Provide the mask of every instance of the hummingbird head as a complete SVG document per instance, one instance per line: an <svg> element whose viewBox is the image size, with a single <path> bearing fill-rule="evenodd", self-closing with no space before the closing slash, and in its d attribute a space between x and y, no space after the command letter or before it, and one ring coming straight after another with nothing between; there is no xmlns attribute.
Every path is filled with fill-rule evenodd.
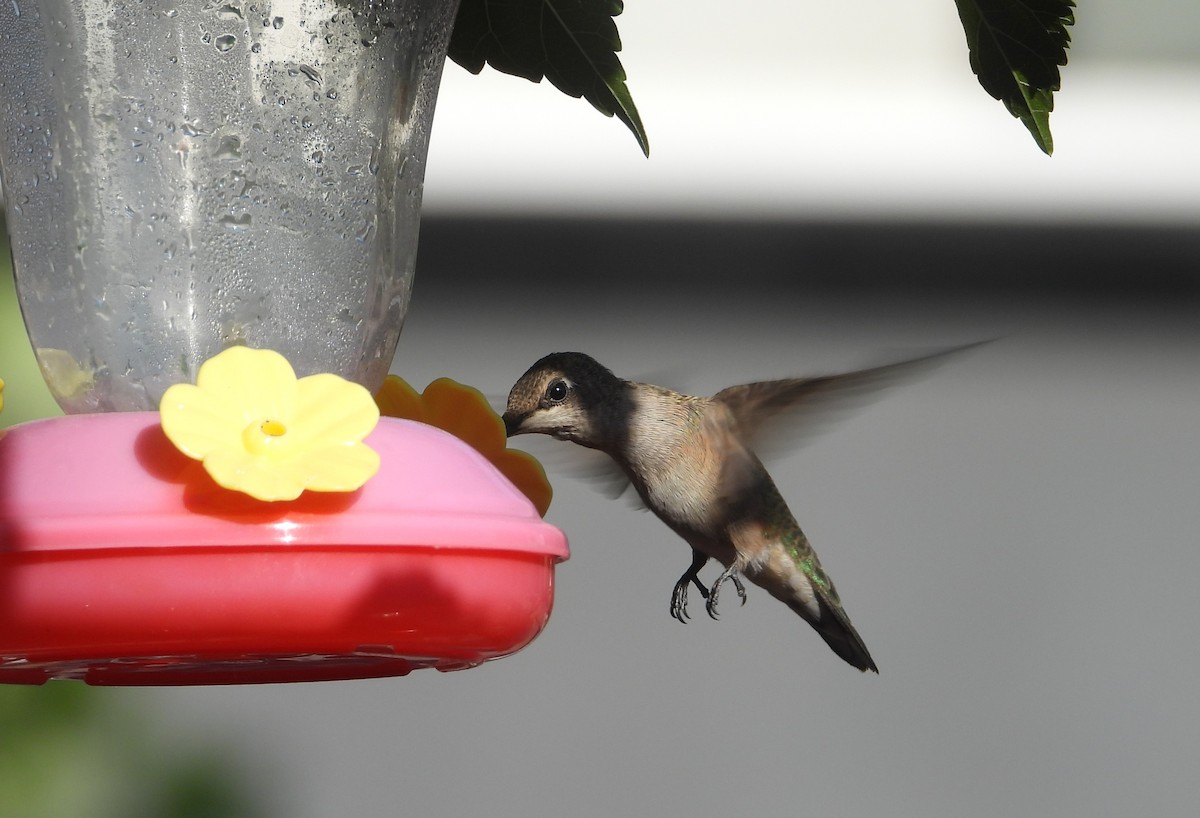
<svg viewBox="0 0 1200 818"><path fill-rule="evenodd" d="M603 448L611 434L610 425L622 416L622 408L627 406L626 383L589 356L574 352L563 352L545 356L533 365L511 388L503 418L507 435L539 433L574 442L593 448Z"/></svg>

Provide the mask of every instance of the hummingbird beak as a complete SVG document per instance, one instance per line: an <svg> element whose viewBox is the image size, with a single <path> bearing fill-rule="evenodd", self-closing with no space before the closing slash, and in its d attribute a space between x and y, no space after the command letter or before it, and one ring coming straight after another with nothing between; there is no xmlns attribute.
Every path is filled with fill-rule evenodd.
<svg viewBox="0 0 1200 818"><path fill-rule="evenodd" d="M519 428L524 418L512 412L505 412L502 417L505 428L506 436L511 437L519 432Z"/></svg>

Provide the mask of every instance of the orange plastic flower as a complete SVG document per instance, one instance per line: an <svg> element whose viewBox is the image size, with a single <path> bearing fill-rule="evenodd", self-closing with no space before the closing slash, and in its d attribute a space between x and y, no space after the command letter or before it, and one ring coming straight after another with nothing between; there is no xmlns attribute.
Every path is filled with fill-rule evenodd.
<svg viewBox="0 0 1200 818"><path fill-rule="evenodd" d="M223 351L200 366L196 384L177 384L167 389L160 404L161 425L168 438L183 454L203 462L204 468L219 485L266 501L293 500L305 491L355 491L379 470L380 456L362 442L378 422L379 410L366 389L329 373L297 379L291 366L279 352L236 346Z"/></svg>
<svg viewBox="0 0 1200 818"><path fill-rule="evenodd" d="M478 390L448 378L437 379L427 386L423 394L418 394L404 379L390 374L375 397L382 415L417 421L440 428L460 438L481 453L511 482L530 499L540 514L544 517L552 498L552 489L539 462L526 452L507 448L507 438L502 421Z"/></svg>

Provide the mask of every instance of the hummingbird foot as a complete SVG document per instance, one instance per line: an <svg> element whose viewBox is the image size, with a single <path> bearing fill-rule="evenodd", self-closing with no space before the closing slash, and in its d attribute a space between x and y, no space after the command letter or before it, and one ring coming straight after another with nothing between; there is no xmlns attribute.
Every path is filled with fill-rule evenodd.
<svg viewBox="0 0 1200 818"><path fill-rule="evenodd" d="M723 571L706 595L706 609L711 618L718 619L717 606L720 586L727 580L732 581L743 606L747 600L747 594L744 586L734 566L730 566Z"/></svg>
<svg viewBox="0 0 1200 818"><path fill-rule="evenodd" d="M687 612L687 600L689 588L691 581L690 577L684 576L675 584L672 595L670 606L670 612L671 616L680 622L686 624L690 618ZM707 594L707 589L704 589L704 594Z"/></svg>
<svg viewBox="0 0 1200 818"><path fill-rule="evenodd" d="M699 570L708 562L708 557L700 551L693 550L693 558L690 567L680 578L675 585L673 590L670 607L671 616L680 622L686 624L689 620L687 609L688 584L694 584L705 599L709 598L709 591L699 579Z"/></svg>

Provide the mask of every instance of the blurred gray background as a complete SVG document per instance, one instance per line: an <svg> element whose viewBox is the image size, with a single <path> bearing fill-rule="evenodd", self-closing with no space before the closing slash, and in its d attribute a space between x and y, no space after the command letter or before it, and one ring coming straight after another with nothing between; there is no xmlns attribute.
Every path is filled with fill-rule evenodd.
<svg viewBox="0 0 1200 818"><path fill-rule="evenodd" d="M585 349L621 373L663 373L700 392L762 376L823 372L879 360L881 354L995 337L1001 340L893 391L777 463L774 476L816 546L882 671L864 676L842 663L796 615L754 588L744 609L729 595L718 623L701 612L685 627L667 616L668 597L690 554L654 517L562 477L548 518L569 534L573 557L559 568L556 609L544 634L520 654L473 670L445 675L422 670L405 679L256 688L106 691L151 708L173 732L236 731L244 751L270 761L269 781L288 816L473 814L558 816L783 814L944 816L1194 814L1200 742L1196 647L1200 456L1195 233L1078 229L1060 237L1008 227L659 224L431 219L424 240L424 273L396 368L421 386L442 373L501 392L538 356L556 349ZM1141 264L1158 271L1146 284L1113 271ZM882 274L899 256L915 283ZM957 268L974 264L979 281L963 284ZM1003 273L1017 258L1026 259L1014 284Z"/></svg>
<svg viewBox="0 0 1200 818"><path fill-rule="evenodd" d="M738 7L698 0L686 7L632 2L620 21L631 86L651 135L652 159L645 161L621 126L548 88L448 67L430 157L417 287L394 370L419 387L444 374L500 394L539 356L560 349L587 351L618 372L704 393L748 379L834 371L917 350L987 338L1001 339L885 396L774 465L775 478L834 579L882 674L863 676L842 663L796 615L754 588L743 609L728 594L719 623L701 614L685 627L667 615L669 593L690 553L658 520L561 476L548 519L568 532L573 557L559 568L556 609L544 634L520 654L470 671L373 681L263 687L97 690L95 695L147 714L184 745L233 736L249 773L288 818L355 815L611 816L615 815L1192 816L1199 805L1200 709L1197 699L1200 550L1200 388L1199 165L1194 148L1200 128L1199 10L1166 3L1085 3L1053 123L1057 156L1044 158L1018 123L974 85L952 2L883 3Z"/></svg>

